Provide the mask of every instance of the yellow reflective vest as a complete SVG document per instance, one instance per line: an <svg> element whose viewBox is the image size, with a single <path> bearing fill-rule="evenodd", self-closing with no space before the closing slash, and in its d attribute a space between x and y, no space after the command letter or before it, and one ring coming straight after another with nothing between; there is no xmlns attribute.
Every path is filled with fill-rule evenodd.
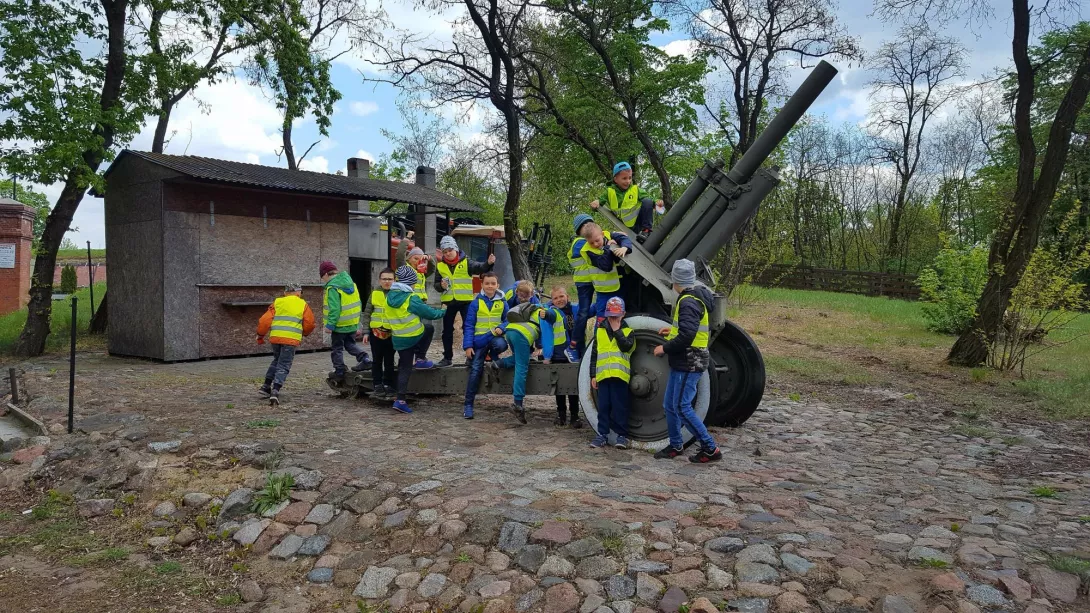
<svg viewBox="0 0 1090 613"><path fill-rule="evenodd" d="M616 262L609 271L604 271L593 264L587 255L589 253L596 255L604 254L608 244L612 237L610 231L603 231L604 240L602 249L594 249L588 242L583 250L583 258L587 266L589 281L593 283L595 291L599 293L614 293L619 292L621 287L619 270L620 262Z"/></svg>
<svg viewBox="0 0 1090 613"><path fill-rule="evenodd" d="M616 187L611 185L606 188L609 209L617 214L626 227L633 228L637 220L640 211L639 192L639 187L633 183L620 199L618 196L618 191Z"/></svg>
<svg viewBox="0 0 1090 613"><path fill-rule="evenodd" d="M616 378L626 382L630 382L630 358L632 351L622 352L616 342L606 331L603 324L596 329L595 336L597 359L595 363L595 378L600 381L610 378ZM621 329L617 331L627 339L632 333L632 329L622 325Z"/></svg>
<svg viewBox="0 0 1090 613"><path fill-rule="evenodd" d="M472 301L474 295L472 277L468 271L468 258L463 258L452 269L445 261L441 261L437 264L436 269L441 278L447 280L447 288L441 293L441 300L444 304L453 300L464 302Z"/></svg>
<svg viewBox="0 0 1090 613"><path fill-rule="evenodd" d="M291 340L296 344L301 343L303 336L303 319L307 306L306 302L300 297L292 295L278 297L273 303L275 312L269 334L270 340L277 339Z"/></svg>
<svg viewBox="0 0 1090 613"><path fill-rule="evenodd" d="M699 348L704 349L708 348L710 336L709 333L709 319L707 307L699 298L689 295L683 295L677 301L673 312L671 329L665 340L671 340L678 336L679 331L678 327L679 309L682 300L688 299L696 300L702 309L703 313L696 335L691 346L695 348Z"/></svg>
<svg viewBox="0 0 1090 613"><path fill-rule="evenodd" d="M373 290L371 295L372 313L370 323L370 328L375 329L383 329L390 330L390 326L385 319L385 315L387 306L386 299L386 294L381 290Z"/></svg>
<svg viewBox="0 0 1090 613"><path fill-rule="evenodd" d="M424 326L419 316L410 312L409 308L411 298L403 303L399 308L387 303L384 310L384 319L391 330L394 337L415 337L424 334Z"/></svg>
<svg viewBox="0 0 1090 613"><path fill-rule="evenodd" d="M344 292L338 288L334 288L340 296L340 313L334 328L345 328L349 327L358 328L362 311L362 306L358 288L353 284L354 293L350 294ZM323 307L324 313L328 313L328 291L323 292Z"/></svg>

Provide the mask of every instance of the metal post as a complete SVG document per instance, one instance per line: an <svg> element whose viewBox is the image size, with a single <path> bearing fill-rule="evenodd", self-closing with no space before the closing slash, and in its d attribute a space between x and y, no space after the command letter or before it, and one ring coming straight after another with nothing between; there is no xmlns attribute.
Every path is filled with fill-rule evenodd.
<svg viewBox="0 0 1090 613"><path fill-rule="evenodd" d="M16 368L9 368L9 374L12 403L17 406L20 404L20 393Z"/></svg>
<svg viewBox="0 0 1090 613"><path fill-rule="evenodd" d="M91 247L89 239L87 245L88 270L90 298L90 321L93 322L94 318L94 311L95 307L93 286L94 282L94 270L92 262Z"/></svg>
<svg viewBox="0 0 1090 613"><path fill-rule="evenodd" d="M67 430L70 435L73 431L74 421L74 397L75 375L76 353L76 347L77 309L78 296L72 295L72 310L70 330L71 339L70 352L69 402L68 405L68 425Z"/></svg>

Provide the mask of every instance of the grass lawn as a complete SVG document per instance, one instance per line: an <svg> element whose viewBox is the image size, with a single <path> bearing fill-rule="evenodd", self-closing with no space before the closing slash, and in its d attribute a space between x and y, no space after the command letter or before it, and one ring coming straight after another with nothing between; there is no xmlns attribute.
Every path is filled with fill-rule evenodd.
<svg viewBox="0 0 1090 613"><path fill-rule="evenodd" d="M67 300L52 302L51 325L51 333L47 340L46 351L50 352L67 350L70 340L71 301ZM78 298L77 348L83 350L105 348L105 335L92 335L87 332L90 322L90 292L88 288L82 288L75 293ZM16 344L27 318L27 310L23 309L0 318L0 355L10 355ZM101 282L94 285L94 296L97 310L106 292L106 282Z"/></svg>
<svg viewBox="0 0 1090 613"><path fill-rule="evenodd" d="M966 369L947 365L943 360L956 337L928 331L920 303L848 294L774 288L756 289L754 303L730 314L752 334L763 352L774 387L782 381L791 385L810 383L828 391L833 386L869 385L913 393L917 390L937 395L956 406L1031 412L1057 419L1090 418L1090 361L1090 315L1081 315L1066 329L1056 333L1027 360L1024 379L1016 373L1001 373L985 368ZM784 393L812 393L821 391L786 389Z"/></svg>
<svg viewBox="0 0 1090 613"><path fill-rule="evenodd" d="M57 261L62 262L77 261L85 264L87 260L87 249L59 249L57 256ZM100 260L106 257L106 249L91 249L91 255L93 260Z"/></svg>

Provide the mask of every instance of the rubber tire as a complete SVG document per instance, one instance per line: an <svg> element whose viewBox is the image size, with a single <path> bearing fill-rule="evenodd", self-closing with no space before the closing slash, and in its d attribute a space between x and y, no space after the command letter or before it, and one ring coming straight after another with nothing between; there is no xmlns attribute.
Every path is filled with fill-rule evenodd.
<svg viewBox="0 0 1090 613"><path fill-rule="evenodd" d="M743 329L732 322L727 322L726 326L717 337L710 348L713 366L728 366L730 370L716 376L716 402L704 423L712 426L737 427L743 424L757 409L763 397L766 381L766 374L763 358L755 342Z"/></svg>
<svg viewBox="0 0 1090 613"><path fill-rule="evenodd" d="M587 359L581 359L579 373L579 391L580 405L586 421L592 431L597 432L598 418L596 394L590 384L590 357L593 337L588 335L590 339L584 355ZM693 402L693 407L697 417L706 422L706 417L712 404L710 400L714 397L712 377L705 371L698 382L697 394ZM645 315L634 315L625 318L626 323L635 331L649 331L657 333L660 328L669 326L669 322L661 319ZM666 447L669 443L668 437L654 440L631 440L631 446L635 448L656 451ZM669 369L666 357L661 357L662 381L668 377ZM682 428L683 440L687 443L695 436L686 428ZM616 436L612 431L609 436L610 445L615 442Z"/></svg>

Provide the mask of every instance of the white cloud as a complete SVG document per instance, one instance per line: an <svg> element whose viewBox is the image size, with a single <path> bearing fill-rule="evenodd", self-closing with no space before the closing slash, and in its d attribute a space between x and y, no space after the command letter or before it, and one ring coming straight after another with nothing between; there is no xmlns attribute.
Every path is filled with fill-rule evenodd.
<svg viewBox="0 0 1090 613"><path fill-rule="evenodd" d="M355 101L350 104L350 109L354 115L363 117L376 112L379 110L378 104L372 101Z"/></svg>
<svg viewBox="0 0 1090 613"><path fill-rule="evenodd" d="M329 173L329 162L324 156L316 156L312 158L306 158L301 162L299 164L299 169L303 170L316 172Z"/></svg>
<svg viewBox="0 0 1090 613"><path fill-rule="evenodd" d="M676 56L692 57L695 53L698 45L695 40L688 39L672 41L660 47L667 55Z"/></svg>
<svg viewBox="0 0 1090 613"><path fill-rule="evenodd" d="M372 163L376 162L377 158L375 155L365 150L359 149L356 153L354 157L367 160Z"/></svg>

